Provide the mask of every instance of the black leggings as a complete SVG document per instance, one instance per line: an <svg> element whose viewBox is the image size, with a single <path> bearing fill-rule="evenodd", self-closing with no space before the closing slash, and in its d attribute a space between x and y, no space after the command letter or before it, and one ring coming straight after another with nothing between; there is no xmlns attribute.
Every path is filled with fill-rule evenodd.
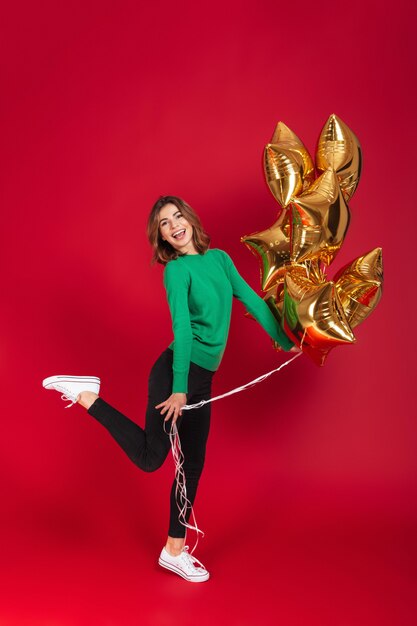
<svg viewBox="0 0 417 626"><path fill-rule="evenodd" d="M173 371L172 373L173 351L168 347L160 356L152 367L149 378L145 429L143 429L112 407L101 398L96 399L87 412L98 420L106 428L132 461L141 469L147 472L155 471L162 465L170 450L169 436L164 432L164 415L159 414L161 410L154 407L167 399L172 394ZM199 479L203 470L206 446L210 424L211 402L198 409L183 411L183 415L178 417L177 424L182 449L184 456L184 470L186 481L187 498L193 504L196 495ZM189 370L187 404L193 404L211 397L211 384L214 373L191 362ZM178 538L185 537L185 528L179 521L175 490L176 483L174 479L170 500L170 511L169 536ZM165 425L165 430L169 432L171 424L171 419ZM189 507L185 516L188 522L191 511Z"/></svg>

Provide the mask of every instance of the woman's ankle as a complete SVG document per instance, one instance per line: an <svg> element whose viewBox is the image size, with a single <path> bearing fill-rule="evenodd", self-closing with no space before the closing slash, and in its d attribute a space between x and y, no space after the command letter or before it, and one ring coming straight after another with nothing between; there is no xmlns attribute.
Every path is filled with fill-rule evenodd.
<svg viewBox="0 0 417 626"><path fill-rule="evenodd" d="M167 542L165 548L171 556L178 556L183 550L185 542L185 538L175 538L168 536Z"/></svg>
<svg viewBox="0 0 417 626"><path fill-rule="evenodd" d="M82 391L78 396L76 401L87 410L89 409L99 396L93 392L89 391Z"/></svg>

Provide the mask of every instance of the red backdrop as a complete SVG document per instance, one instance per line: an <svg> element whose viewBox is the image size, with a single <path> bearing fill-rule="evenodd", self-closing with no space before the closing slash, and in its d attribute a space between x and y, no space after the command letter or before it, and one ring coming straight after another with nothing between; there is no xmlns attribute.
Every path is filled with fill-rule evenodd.
<svg viewBox="0 0 417 626"><path fill-rule="evenodd" d="M414 3L402 0L386 8L375 2L330 3L236 2L206 4L160 0L152 4L131 2L12 3L2 9L1 63L4 81L1 100L2 292L0 351L3 425L0 436L2 590L0 624L205 625L222 619L236 626L281 623L287 626L415 625L416 537L417 503L413 333L408 326L416 304L410 270L413 247L409 168L414 158L415 64ZM291 127L313 152L322 125L333 111L359 136L364 152L363 178L351 203L351 230L329 276L346 262L376 246L383 246L386 274L384 297L374 314L357 330L357 345L334 350L321 370L305 357L253 389L215 403L207 461L197 502L198 522L207 533L198 554L213 574L209 584L193 586L157 569L156 562L167 528L168 496L173 469L170 458L158 474L140 474L101 427L78 406L66 412L58 395L42 390L41 379L57 372L100 375L103 397L142 424L149 368L172 338L160 266L151 268L145 228L149 208L160 194L181 195L198 211L215 247L225 248L248 283L259 291L258 262L240 242L241 236L272 225L278 208L264 183L260 156L279 119ZM286 356L274 353L262 328L244 317L242 304L235 304L227 351L214 383L214 393L222 393L276 367Z"/></svg>

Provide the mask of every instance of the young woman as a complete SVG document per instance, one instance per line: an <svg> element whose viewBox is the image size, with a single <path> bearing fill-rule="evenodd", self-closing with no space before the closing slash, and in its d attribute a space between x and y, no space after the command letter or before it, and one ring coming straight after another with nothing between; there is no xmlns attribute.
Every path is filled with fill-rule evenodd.
<svg viewBox="0 0 417 626"><path fill-rule="evenodd" d="M197 215L185 201L175 196L163 196L154 204L149 217L147 231L153 251L153 261L164 265L164 284L171 313L174 340L155 362L150 372L148 402L144 430L99 397L100 380L95 377L53 376L42 381L45 388L59 391L72 405L77 402L105 427L134 463L145 472L153 471L161 466L170 450L169 428L176 423L183 453L186 494L190 504L194 502L200 477L203 469L210 419L211 403L205 404L201 408L182 411L184 405L210 399L213 375L220 365L228 337L233 296L240 299L266 332L286 350L290 350L293 345L280 328L266 303L239 275L229 255L220 249L209 248L210 238L205 232ZM188 552L185 542L186 528L183 520L179 520L179 508L184 506L176 492L176 480L171 490L168 538L159 558L159 564L191 582L201 582L209 579L209 574L202 564ZM191 508L186 506L185 521L189 519Z"/></svg>

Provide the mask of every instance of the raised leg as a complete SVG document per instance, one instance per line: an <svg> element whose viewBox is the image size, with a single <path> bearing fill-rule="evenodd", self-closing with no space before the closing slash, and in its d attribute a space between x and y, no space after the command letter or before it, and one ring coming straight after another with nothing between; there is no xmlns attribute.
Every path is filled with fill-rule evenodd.
<svg viewBox="0 0 417 626"><path fill-rule="evenodd" d="M88 413L103 425L132 461L141 469L148 472L154 471L162 465L170 449L170 443L168 435L164 431L164 416L154 407L171 395L172 385L172 359L166 350L161 355L151 369L148 386L148 401L145 428L141 427L99 397L89 404L93 397L84 397L85 391L80 396L80 400L85 402L88 406ZM170 421L165 426L169 428Z"/></svg>

